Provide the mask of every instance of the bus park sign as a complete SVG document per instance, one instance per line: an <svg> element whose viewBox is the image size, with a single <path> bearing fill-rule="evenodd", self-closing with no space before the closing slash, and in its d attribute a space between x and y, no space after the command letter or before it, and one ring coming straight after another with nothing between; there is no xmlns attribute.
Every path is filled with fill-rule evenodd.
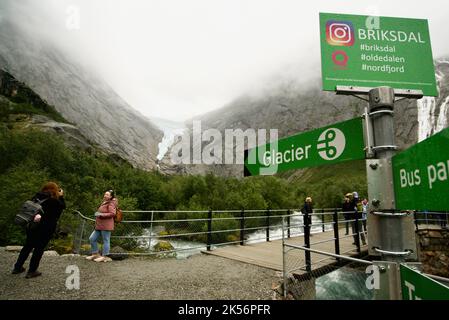
<svg viewBox="0 0 449 320"><path fill-rule="evenodd" d="M449 127L423 141L396 155L392 159L396 208L403 210L422 210L445 211L449 210Z"/></svg>

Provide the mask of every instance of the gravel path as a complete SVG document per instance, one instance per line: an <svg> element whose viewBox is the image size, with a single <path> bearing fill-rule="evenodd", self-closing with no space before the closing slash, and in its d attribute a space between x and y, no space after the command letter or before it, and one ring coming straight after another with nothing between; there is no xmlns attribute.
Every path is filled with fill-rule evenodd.
<svg viewBox="0 0 449 320"><path fill-rule="evenodd" d="M183 260L177 260L173 258L162 259L143 257L133 257L120 261L114 261L107 263L99 263L88 261L82 256L66 257L43 256L39 269L44 275L33 279L25 279L24 274L15 275L11 274L12 267L19 253L5 252L3 248L0 252L0 299L132 299L162 299L261 299L265 300L273 298L272 285L280 280L279 273L271 270L215 256L198 254ZM68 290L65 285L66 279L71 274L65 274L68 265L77 265L80 271L80 289Z"/></svg>

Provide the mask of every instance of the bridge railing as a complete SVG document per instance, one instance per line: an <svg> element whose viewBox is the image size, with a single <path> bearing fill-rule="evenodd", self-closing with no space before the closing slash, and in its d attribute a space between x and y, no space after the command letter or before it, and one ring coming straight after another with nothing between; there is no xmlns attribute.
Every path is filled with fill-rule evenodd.
<svg viewBox="0 0 449 320"><path fill-rule="evenodd" d="M352 211L344 212L335 209L327 211L321 210L312 214L304 213L302 224L299 226L303 228L303 248L321 247L326 246L327 250L332 250L336 255L345 254L352 252L360 256L363 249L366 249L367 237L366 218ZM312 271L311 250L304 250L304 259L301 257L297 257L296 261L292 262L294 269L301 270L308 272ZM286 216L283 221L283 243L288 243L290 236L289 230L293 227ZM328 231L328 236L320 236L319 239L312 242L311 237L313 236L312 229L315 226L323 226L323 230ZM347 249L342 250L341 241L348 242L345 238L353 238L352 246L347 250L348 246L343 247ZM321 216L321 222L313 222L313 216L317 215ZM326 258L314 262L316 265L330 258ZM334 244L330 247L326 244L330 242ZM295 239L294 243L296 246L297 242ZM343 230L347 232L342 234Z"/></svg>
<svg viewBox="0 0 449 320"><path fill-rule="evenodd" d="M321 250L309 248L303 245L297 245L283 241L282 249L283 257L283 280L282 291L285 298L300 300L312 300L316 299L325 300L369 300L373 299L373 291L366 287L367 277L366 271L368 266L372 265L373 262L340 254L331 253ZM326 257L314 263L317 267L312 270L303 269L305 266L298 268L296 262L306 253L319 255Z"/></svg>
<svg viewBox="0 0 449 320"><path fill-rule="evenodd" d="M363 246L367 235L366 218L360 219L358 214L354 216L352 212L343 212L336 210L332 213L325 212L323 222L331 220L334 235L317 241L311 241L306 218L304 228L304 242L299 244L289 240L287 232L290 227L288 221L284 219L283 228L285 236L283 238L283 284L284 296L290 295L297 299L331 298L336 299L373 299L373 292L367 289L365 283L367 276L364 272L367 265L372 262L360 259L366 251L367 247ZM414 211L416 230L427 228L446 228L449 224L449 212L426 212ZM346 279L347 286L353 288L349 291L339 288L343 295L330 297L323 295L324 290L328 294L334 292L330 284L336 278L346 277L349 273L353 277ZM353 236L355 247L341 244L345 239ZM343 224L351 224L352 233L346 231L345 235L341 234ZM334 241L334 248L328 246L324 250L322 245ZM345 264L344 274L339 269ZM354 219L346 219L351 215ZM359 291L359 295L353 293Z"/></svg>
<svg viewBox="0 0 449 320"><path fill-rule="evenodd" d="M416 230L420 230L420 229L432 227L443 228L447 228L449 225L449 212L442 212L422 211L414 211L414 218Z"/></svg>
<svg viewBox="0 0 449 320"><path fill-rule="evenodd" d="M237 244L243 245L249 243L260 241L269 241L277 237L281 232L277 230L281 227L282 216L290 214L290 210L226 210L182 211L123 211L124 220L116 225L111 237L111 246L119 248L119 252L112 252L112 254L168 254L177 253L181 255L184 250L187 255L204 250L211 250L219 246ZM89 248L88 238L94 229L96 219L84 215L80 212L76 211L80 221L78 230L74 243L76 252L86 252Z"/></svg>
<svg viewBox="0 0 449 320"><path fill-rule="evenodd" d="M372 299L372 292L365 289L366 276L364 270L371 262L359 259L366 248L366 238L367 234L366 223L366 217L353 211L343 212L338 209L328 209L313 213L321 215L321 224L327 226L323 229L331 231L324 236L320 235L316 241L310 229L317 224L312 221L307 213L303 216L303 239L302 243L288 237L288 232L291 227L286 216L283 220L282 261L283 269L283 294L285 298L300 299ZM341 282L334 279L349 275L344 288L333 290L331 286L339 286ZM348 245L348 238L353 240L352 245ZM344 273L339 269L345 264ZM353 257L355 254L358 258Z"/></svg>
<svg viewBox="0 0 449 320"><path fill-rule="evenodd" d="M364 244L359 242L362 234L366 236L366 219L357 217L350 219L353 212L343 213L340 209L332 208L314 210L313 214L307 216L296 209L260 210L213 210L191 211L124 211L124 221L117 225L111 237L113 247L117 247L112 254L142 254L177 253L181 256L216 248L225 245L244 245L250 243L280 239L293 237L303 235L305 244L311 246L319 244L315 241L311 243L311 235L324 232L334 232L328 239L320 240L320 243L334 241L335 254L345 254L340 249L340 241L345 238L353 237L358 254ZM79 218L79 226L74 239L74 251L88 253L90 247L88 238L94 229L95 221L94 216L87 216L75 210ZM417 228L427 226L433 223L437 225L446 225L449 217L449 213L433 212L415 212L415 221ZM343 227L346 231L345 236L335 231ZM282 228L282 220L285 216L285 226ZM354 236L359 233L359 237Z"/></svg>
<svg viewBox="0 0 449 320"><path fill-rule="evenodd" d="M334 215L335 209L316 209L308 219L310 223L305 227L304 216L299 210L291 209L283 209L273 210L268 209L264 210L214 210L192 211L123 211L124 218L122 222L116 225L111 237L112 255L121 254L145 255L150 254L176 254L181 257L205 250L212 250L220 246L229 245L243 245L251 243L281 239L283 234L282 220L285 216L288 226L286 233L287 238L305 234L305 229L310 234L324 232L332 230L332 222L328 217ZM75 252L82 253L90 253L89 237L95 226L95 220L93 216L87 216L78 211L74 211L79 218L79 226L74 239Z"/></svg>

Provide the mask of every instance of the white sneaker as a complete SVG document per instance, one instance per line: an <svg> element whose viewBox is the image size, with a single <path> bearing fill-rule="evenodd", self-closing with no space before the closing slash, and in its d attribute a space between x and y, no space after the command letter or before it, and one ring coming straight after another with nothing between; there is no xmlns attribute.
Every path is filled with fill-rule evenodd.
<svg viewBox="0 0 449 320"><path fill-rule="evenodd" d="M91 261L98 258L101 256L98 254L93 254L93 255L86 257L86 261L87 260Z"/></svg>
<svg viewBox="0 0 449 320"><path fill-rule="evenodd" d="M93 260L96 262L108 262L112 261L112 259L108 257L102 256L99 257Z"/></svg>

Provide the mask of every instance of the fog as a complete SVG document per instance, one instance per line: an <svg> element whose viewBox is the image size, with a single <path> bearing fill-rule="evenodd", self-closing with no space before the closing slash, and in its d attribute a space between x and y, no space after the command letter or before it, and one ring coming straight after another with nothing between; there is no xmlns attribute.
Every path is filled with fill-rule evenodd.
<svg viewBox="0 0 449 320"><path fill-rule="evenodd" d="M183 121L221 107L241 95L250 92L256 92L275 80L294 79L305 82L321 77L318 12L333 12L419 18L429 19L434 58L449 54L446 19L449 15L449 3L442 1L383 1L334 1L316 0L305 3L294 0L277 1L273 0L94 0L30 0L14 1L0 0L0 19L7 17L11 18L39 39L49 40L107 81L113 89L133 107L146 116Z"/></svg>

